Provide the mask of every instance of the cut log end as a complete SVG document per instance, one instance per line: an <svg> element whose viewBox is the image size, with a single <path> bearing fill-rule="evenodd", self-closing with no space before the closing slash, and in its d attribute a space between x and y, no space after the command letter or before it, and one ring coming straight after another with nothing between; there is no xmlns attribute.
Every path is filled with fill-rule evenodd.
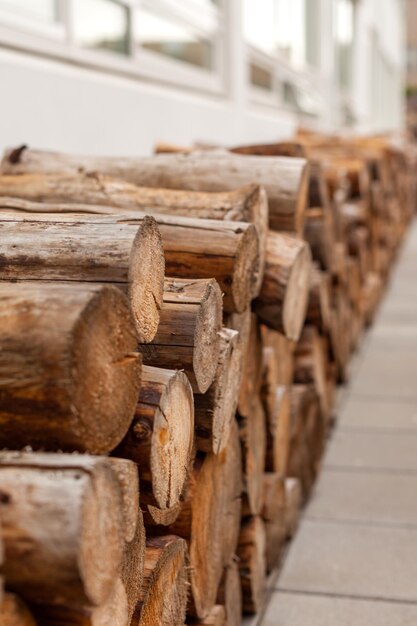
<svg viewBox="0 0 417 626"><path fill-rule="evenodd" d="M218 332L221 327L222 305L222 297L220 289L217 282L213 280L207 283L206 293L202 299L201 305L196 324L194 337L195 339L193 359L193 370L200 393L205 393L213 381L217 367L219 351L219 341Z"/></svg>
<svg viewBox="0 0 417 626"><path fill-rule="evenodd" d="M237 555L239 559L239 567L242 587L243 607L244 612L252 614L258 612L262 607L264 600L266 569L266 537L264 524L261 518L257 517L251 517L242 524Z"/></svg>
<svg viewBox="0 0 417 626"><path fill-rule="evenodd" d="M257 271L253 269L259 267L259 240L255 226L251 224L246 229L241 238L236 254L233 282L231 286L234 305L237 312L243 312L247 307L254 294L257 277Z"/></svg>
<svg viewBox="0 0 417 626"><path fill-rule="evenodd" d="M159 312L162 306L164 282L165 263L161 237L157 224L154 218L146 216L143 221L134 240L130 256L129 275L129 296L131 308L137 331L138 341L148 343L155 337L159 322Z"/></svg>
<svg viewBox="0 0 417 626"><path fill-rule="evenodd" d="M308 245L303 244L291 269L288 280L288 285L283 306L283 323L286 336L291 340L297 341L300 337L306 315L309 294L310 276L312 259L310 250Z"/></svg>
<svg viewBox="0 0 417 626"><path fill-rule="evenodd" d="M73 412L79 426L77 434L79 441L83 443L83 448L91 452L98 453L106 452L116 446L125 433L127 425L132 417L137 400L140 384L140 357L136 350L136 340L132 331L130 312L126 300L116 288L108 287L100 290L87 304L77 321L73 331L74 339L72 349L72 398Z"/></svg>
<svg viewBox="0 0 417 626"><path fill-rule="evenodd" d="M227 622L227 626L241 626L242 618L242 593L240 581L239 569L236 561L232 561L228 567L226 567L220 584L217 599L218 604L223 605L225 608Z"/></svg>

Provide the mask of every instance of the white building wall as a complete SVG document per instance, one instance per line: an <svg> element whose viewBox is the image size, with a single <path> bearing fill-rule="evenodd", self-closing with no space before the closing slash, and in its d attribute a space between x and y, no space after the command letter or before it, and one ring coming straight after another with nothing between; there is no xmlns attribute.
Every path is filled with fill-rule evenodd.
<svg viewBox="0 0 417 626"><path fill-rule="evenodd" d="M155 81L132 78L63 61L32 54L2 41L0 31L0 150L7 146L26 143L43 148L104 154L149 154L158 140L188 145L196 140L225 144L272 141L290 136L299 121L296 114L276 106L252 103L247 82L246 51L242 36L241 0L228 0L226 91L222 94L213 94L171 87ZM375 120L372 90L372 33L377 33L380 49L398 77L402 73L403 53L403 27L399 0L359 0L357 10L357 29L354 60L354 86L352 102L361 129L378 129L385 125L394 128L402 124L399 79L389 118ZM340 119L338 91L334 77L334 47L332 33L332 0L319 0L320 40L320 69L316 82L321 92L323 105L322 115L318 119L309 118L309 124L326 129L333 129Z"/></svg>

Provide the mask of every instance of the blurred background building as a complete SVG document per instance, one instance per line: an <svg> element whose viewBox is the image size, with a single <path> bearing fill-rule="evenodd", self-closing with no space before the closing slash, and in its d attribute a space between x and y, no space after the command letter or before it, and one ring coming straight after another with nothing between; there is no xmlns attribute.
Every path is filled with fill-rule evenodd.
<svg viewBox="0 0 417 626"><path fill-rule="evenodd" d="M1 91L0 148L23 141L44 148L112 154L148 154L159 139L186 145L197 139L214 143L239 143L286 138L298 124L329 130L340 127L372 131L399 129L404 123L405 14L403 0L0 0L0 79ZM417 87L417 0L409 0L415 26L414 39L409 41L410 90Z"/></svg>
<svg viewBox="0 0 417 626"><path fill-rule="evenodd" d="M406 84L407 104L407 117L408 125L415 138L417 138L417 0L407 0L407 68Z"/></svg>

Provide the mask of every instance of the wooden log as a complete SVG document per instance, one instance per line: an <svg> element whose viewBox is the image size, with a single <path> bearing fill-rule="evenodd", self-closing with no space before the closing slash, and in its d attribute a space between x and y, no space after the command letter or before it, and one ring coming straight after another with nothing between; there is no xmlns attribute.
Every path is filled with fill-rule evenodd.
<svg viewBox="0 0 417 626"><path fill-rule="evenodd" d="M330 302L331 280L329 273L321 271L314 263L310 278L309 296L306 319L306 324L314 325L321 333L328 333L330 328Z"/></svg>
<svg viewBox="0 0 417 626"><path fill-rule="evenodd" d="M110 594L121 563L123 544L123 520L121 486L111 464L104 458L70 454L21 453L1 452L0 457L0 481L1 487L0 510L3 525L2 530L5 549L4 575L9 585L26 599L39 603L52 604L66 604L76 607L96 606L106 601Z"/></svg>
<svg viewBox="0 0 417 626"><path fill-rule="evenodd" d="M124 540L128 543L132 541L136 534L138 523L138 518L142 517L139 506L139 487L138 466L133 462L126 459L109 457L108 461L116 474L121 487L122 501L122 506L124 533Z"/></svg>
<svg viewBox="0 0 417 626"><path fill-rule="evenodd" d="M134 224L108 222L99 224L87 216L73 217L55 214L32 213L28 219L15 209L21 201L12 199L0 203L0 208L9 209L0 212L0 230L2 241L2 257L0 267L0 279L5 280L58 280L95 282L122 285L126 288L138 338L142 341L150 341L155 335L159 321L159 310L162 304L164 267L164 258L160 233L154 218L145 217ZM38 205L38 211L44 211L45 205Z"/></svg>
<svg viewBox="0 0 417 626"><path fill-rule="evenodd" d="M294 382L298 384L314 384L319 398L320 406L323 419L328 420L329 410L327 394L327 361L322 342L317 330L314 326L305 326L299 341L295 348L295 361Z"/></svg>
<svg viewBox="0 0 417 626"><path fill-rule="evenodd" d="M185 374L179 371L144 366L142 374L142 382L135 416L126 436L114 452L116 456L133 460L139 467L141 494L141 505L149 509L149 504L164 511L178 504L184 491L192 456L194 433L194 415L193 396L190 384Z"/></svg>
<svg viewBox="0 0 417 626"><path fill-rule="evenodd" d="M138 511L137 522L134 536L131 541L125 543L122 561L120 571L120 579L126 592L128 615L129 624L133 616L142 589L144 578L145 551L146 543L145 530L142 511Z"/></svg>
<svg viewBox="0 0 417 626"><path fill-rule="evenodd" d="M217 371L213 382L205 394L195 395L196 441L196 445L200 450L217 454L221 452L227 444L232 423L235 418L243 369L243 356L240 345L238 332L224 327L220 332L220 354L217 364Z"/></svg>
<svg viewBox="0 0 417 626"><path fill-rule="evenodd" d="M267 421L267 440L265 466L266 471L276 472L286 476L290 447L290 397L289 388L284 385L278 385L275 390L276 405L273 419Z"/></svg>
<svg viewBox="0 0 417 626"><path fill-rule="evenodd" d="M218 360L220 355L220 333L222 326L222 296L217 282L213 279L192 280L188 279L166 278L164 284L163 304L160 314L160 321L157 332L151 343L143 344L139 346L145 364L170 369L184 369L195 391L205 393L212 383L216 374Z"/></svg>
<svg viewBox="0 0 417 626"><path fill-rule="evenodd" d="M78 607L71 605L32 605L33 611L39 625L40 626L130 626L127 595L123 585L120 579L116 578L112 589L109 596L100 606L94 607Z"/></svg>
<svg viewBox="0 0 417 626"><path fill-rule="evenodd" d="M0 331L0 446L18 449L27 445L44 448L89 451L95 453L105 453L115 447L125 435L135 410L140 383L141 359L136 350L137 342L127 300L117 288L84 284L70 284L29 281L22 283L0 282L0 312L2 321Z"/></svg>
<svg viewBox="0 0 417 626"><path fill-rule="evenodd" d="M7 592L4 596L2 603L0 605L0 623L4 626L37 626L35 620L27 607L19 597L12 593Z"/></svg>
<svg viewBox="0 0 417 626"><path fill-rule="evenodd" d="M222 556L224 566L230 565L235 556L239 537L242 506L243 476L242 475L242 456L238 425L235 419L231 426L227 446L221 454L223 458L223 467L222 471L223 477L222 490L223 504L222 508L224 517L222 525Z"/></svg>
<svg viewBox="0 0 417 626"><path fill-rule="evenodd" d="M265 594L266 570L266 541L264 524L261 518L256 516L256 517L247 518L242 524L237 554L239 561L239 568L241 581L243 604L243 612L252 614L259 612L263 605Z"/></svg>
<svg viewBox="0 0 417 626"><path fill-rule="evenodd" d="M296 478L290 477L285 479L285 495L286 511L285 515L286 519L287 535L288 538L292 538L295 534L297 529L300 516L302 501L302 490L300 481Z"/></svg>
<svg viewBox="0 0 417 626"><path fill-rule="evenodd" d="M241 626L242 618L242 594L239 570L236 560L233 560L224 570L221 582L220 583L217 598L217 603L225 607L227 626Z"/></svg>
<svg viewBox="0 0 417 626"><path fill-rule="evenodd" d="M188 578L187 572L188 562L188 557L186 541L173 535L147 538L146 550L144 584L141 588L133 617L130 626L172 626L179 625L184 622L187 604Z"/></svg>
<svg viewBox="0 0 417 626"><path fill-rule="evenodd" d="M294 343L281 334L262 325L261 327L262 341L263 345L266 346L272 347L275 353L276 361L278 369L277 376L277 384L280 385L289 386L292 384L294 371Z"/></svg>
<svg viewBox="0 0 417 626"><path fill-rule="evenodd" d="M0 231L4 244L4 255L1 278L33 278L125 282L133 275L136 286L142 296L144 281L136 279L141 269L133 269L139 264L144 264L142 252L138 253L133 240L142 222L155 224L150 217L137 212L123 213L113 207L100 207L89 205L67 205L74 213L44 212L49 205L32 203L30 218L19 209L29 203L23 200L2 198L0 202ZM204 220L155 214L162 240L165 257L165 268L168 275L186 279L205 278L217 280L224 294L224 309L229 312L243 312L250 302L259 260L259 239L255 226L249 223L212 220ZM162 272L157 272L158 256L147 255L149 262L146 266L149 289L161 274L160 295L154 302L154 307L161 303L163 288ZM41 255L35 238L41 236L43 246ZM137 311L133 297L132 308L136 316L141 313L140 306ZM25 265L21 264L22 258L21 246L25 246ZM95 264L91 264L91 249L94 249ZM73 238L77 238L77 247L73 242Z"/></svg>
<svg viewBox="0 0 417 626"><path fill-rule="evenodd" d="M266 451L266 420L261 400L258 396L253 396L252 409L249 417L240 416L239 421L240 435L242 447L243 470L244 484L243 515L255 515L259 514L262 506L262 482L265 465Z"/></svg>
<svg viewBox="0 0 417 626"><path fill-rule="evenodd" d="M260 330L256 315L252 313L246 320L239 320L244 322L242 337L242 349L244 350L243 363L243 369L238 402L238 411L241 416L247 417L251 414L254 395L258 394L261 386L262 364L262 344ZM233 324L236 323L236 319L227 321L234 328Z"/></svg>
<svg viewBox="0 0 417 626"><path fill-rule="evenodd" d="M334 264L335 226L332 219L331 214L328 210L318 207L307 209L304 230L304 237L311 247L312 257L319 265L321 269L325 270L332 271Z"/></svg>
<svg viewBox="0 0 417 626"><path fill-rule="evenodd" d="M153 157L127 158L82 157L29 149L25 145L6 151L1 164L2 174L25 173L77 173L81 170L100 172L141 186L202 191L223 191L232 190L250 183L256 183L264 186L267 192L269 204L269 219L270 227L275 230L287 230L301 234L304 210L307 197L309 172L307 160L300 158L274 157L270 158L232 154L223 150L215 150L196 152L189 154L161 154Z"/></svg>
<svg viewBox="0 0 417 626"><path fill-rule="evenodd" d="M201 192L173 189L138 187L129 183L95 173L74 175L32 174L16 176L0 176L0 196L23 198L29 201L46 203L68 211L68 204L109 206L131 211L139 210L151 214L155 213L195 218L249 222L256 226L259 237L259 264L252 295L257 297L262 283L268 225L268 204L266 192L262 186L252 184L226 192Z"/></svg>
<svg viewBox="0 0 417 626"><path fill-rule="evenodd" d="M225 607L220 605L215 605L210 612L205 618L201 619L193 620L188 622L189 625L200 626L227 626L226 618L226 614Z"/></svg>
<svg viewBox="0 0 417 626"><path fill-rule="evenodd" d="M282 475L275 473L264 473L262 518L265 524L266 542L266 555L267 573L271 572L277 565L287 536L287 531L285 501L285 480Z"/></svg>
<svg viewBox="0 0 417 626"><path fill-rule="evenodd" d="M254 301L254 309L261 322L282 333L292 340L298 340L303 326L307 308L311 267L311 253L308 245L305 241L288 234L270 232L267 239L267 250L265 272L260 297Z"/></svg>

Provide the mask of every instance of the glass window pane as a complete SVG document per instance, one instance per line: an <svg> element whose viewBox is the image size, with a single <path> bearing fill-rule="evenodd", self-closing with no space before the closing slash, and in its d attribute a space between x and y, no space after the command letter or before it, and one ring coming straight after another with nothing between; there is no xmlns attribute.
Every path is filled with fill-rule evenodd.
<svg viewBox="0 0 417 626"><path fill-rule="evenodd" d="M135 41L145 49L197 66L209 69L213 69L213 44L211 40L197 35L189 28L168 18L163 18L149 11L140 10L135 13Z"/></svg>
<svg viewBox="0 0 417 626"><path fill-rule="evenodd" d="M335 26L336 46L336 60L339 84L347 89L351 83L351 68L353 47L354 29L354 10L352 0L336 0Z"/></svg>
<svg viewBox="0 0 417 626"><path fill-rule="evenodd" d="M129 33L129 16L127 8L111 0L74 0L74 37L76 42L83 47L91 49L102 49L126 55L129 54L128 31Z"/></svg>
<svg viewBox="0 0 417 626"><path fill-rule="evenodd" d="M269 53L273 53L275 48L274 26L275 10L275 0L244 0L244 33L247 42L257 48Z"/></svg>
<svg viewBox="0 0 417 626"><path fill-rule="evenodd" d="M288 60L295 64L302 64L306 62L306 35L307 31L306 26L307 21L306 14L306 0L277 0L276 29L276 39L279 52L288 58Z"/></svg>
<svg viewBox="0 0 417 626"><path fill-rule="evenodd" d="M254 63L250 64L250 80L251 84L255 86L265 90L272 91L273 85L273 80L272 73L264 68Z"/></svg>
<svg viewBox="0 0 417 626"><path fill-rule="evenodd" d="M58 15L57 4L56 0L0 0L0 8L14 14L18 17L35 20L37 22L45 24L50 24L58 20Z"/></svg>

